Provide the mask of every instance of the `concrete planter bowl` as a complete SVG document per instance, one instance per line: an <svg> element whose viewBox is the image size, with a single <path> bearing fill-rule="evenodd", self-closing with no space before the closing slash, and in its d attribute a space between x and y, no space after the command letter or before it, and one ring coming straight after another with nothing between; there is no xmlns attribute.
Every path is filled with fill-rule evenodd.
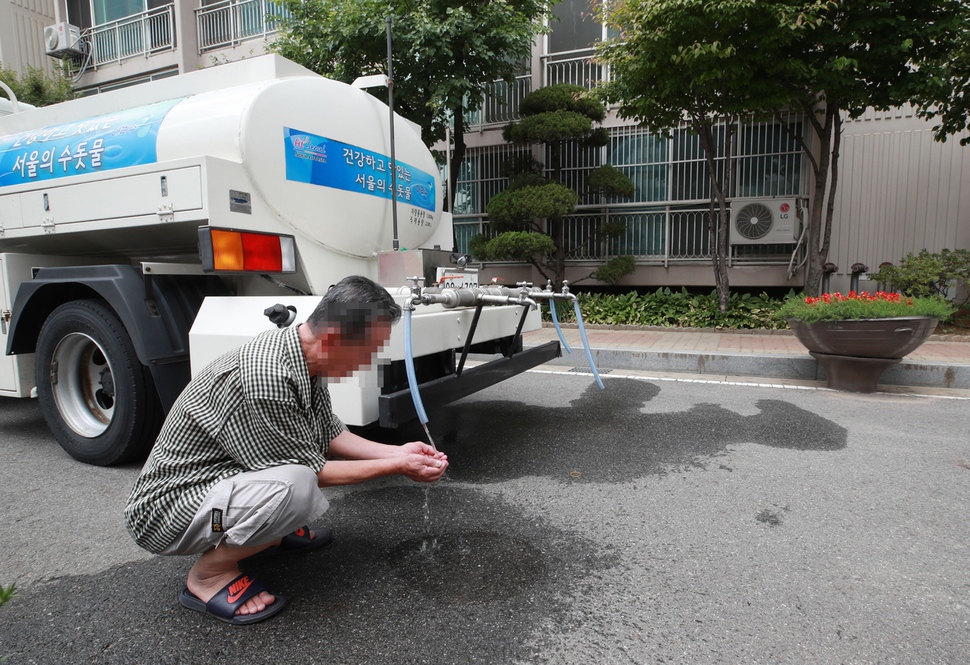
<svg viewBox="0 0 970 665"><path fill-rule="evenodd" d="M880 377L887 369L920 346L934 330L938 322L934 317L912 317L827 321L820 321L808 324L794 319L788 319L789 325L797 338L824 369L827 377L827 386L833 389L853 392L870 393L875 391Z"/></svg>

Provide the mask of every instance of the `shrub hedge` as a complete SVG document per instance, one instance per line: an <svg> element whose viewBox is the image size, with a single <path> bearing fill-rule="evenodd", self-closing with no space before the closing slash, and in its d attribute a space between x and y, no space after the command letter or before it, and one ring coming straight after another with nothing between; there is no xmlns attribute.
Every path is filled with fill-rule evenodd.
<svg viewBox="0 0 970 665"><path fill-rule="evenodd" d="M577 293L584 322L589 324L744 329L787 329L787 322L777 314L784 301L770 297L765 294L757 295L732 293L728 310L722 314L715 291L707 295L690 293L685 289L676 292L664 286L653 293L639 294L635 291L620 295L589 293ZM561 322L575 322L573 306L566 302L557 302L557 315ZM543 309L543 320L552 320L548 309Z"/></svg>
<svg viewBox="0 0 970 665"><path fill-rule="evenodd" d="M693 294L684 289L676 291L663 287L652 293L639 294L635 291L620 295L593 293L577 293L583 319L586 324L735 329L787 329L789 325L780 311L787 301L793 299L804 300L804 295L791 292L784 298L774 298L763 293L759 295L731 293L729 309L722 314L715 291L708 294ZM557 305L557 316L562 323L575 323L575 317L572 303L560 301ZM543 321L552 320L547 307L542 310Z"/></svg>

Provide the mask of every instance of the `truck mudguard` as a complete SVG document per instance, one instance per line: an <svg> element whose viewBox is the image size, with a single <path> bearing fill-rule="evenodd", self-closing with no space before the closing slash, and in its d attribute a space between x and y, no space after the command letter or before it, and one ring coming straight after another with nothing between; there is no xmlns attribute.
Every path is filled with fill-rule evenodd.
<svg viewBox="0 0 970 665"><path fill-rule="evenodd" d="M227 295L227 290L218 278L143 274L140 269L129 265L97 265L89 266L41 268L33 279L22 283L17 293L12 311L10 331L6 351L7 355L34 352L40 329L50 313L61 304L74 300L96 297L106 301L123 323L133 343L138 360L151 370L162 405L167 411L190 378L188 332L203 299L208 295Z"/></svg>

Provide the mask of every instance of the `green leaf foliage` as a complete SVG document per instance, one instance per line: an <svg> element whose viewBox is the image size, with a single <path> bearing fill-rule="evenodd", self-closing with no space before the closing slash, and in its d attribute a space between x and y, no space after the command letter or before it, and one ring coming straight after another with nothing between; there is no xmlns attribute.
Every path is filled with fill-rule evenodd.
<svg viewBox="0 0 970 665"><path fill-rule="evenodd" d="M580 113L564 110L555 110L536 115L523 117L520 121L507 125L503 130L503 137L506 141L519 144L554 143L569 140L577 140L593 134L593 125L591 119Z"/></svg>
<svg viewBox="0 0 970 665"><path fill-rule="evenodd" d="M886 283L892 288L910 296L928 297L933 295L945 296L951 286L962 286L965 293L970 285L970 251L963 249L952 250L944 249L937 253L932 253L924 249L915 255L910 253L897 265L888 265L881 267L879 271L870 275L870 279L879 283Z"/></svg>
<svg viewBox="0 0 970 665"><path fill-rule="evenodd" d="M541 88L526 96L520 104L520 113L524 116L528 116L557 111L566 111L580 114L596 122L602 122L606 116L606 110L602 103L581 86L569 84L558 84Z"/></svg>
<svg viewBox="0 0 970 665"><path fill-rule="evenodd" d="M558 287L565 274L565 262L570 252L580 251L596 239L622 233L613 223L594 231L567 250L564 240L563 218L574 211L580 196L563 182L562 155L566 145L603 146L609 141L609 131L597 125L606 117L606 110L602 102L578 85L558 84L533 91L523 99L520 108L522 119L505 127L502 136L509 142L530 145L545 145L548 161L544 166L550 176L549 180L542 179L535 163L528 160L522 165L517 157L508 164L508 172L525 173L520 176L511 175L509 188L491 198L486 208L493 229L500 232L528 230L545 231L552 240L544 256L534 256L530 262L538 269L543 278L552 280ZM635 191L634 185L620 170L608 167L595 171L591 190L605 196L631 196ZM601 273L610 281L622 278L618 265Z"/></svg>
<svg viewBox="0 0 970 665"><path fill-rule="evenodd" d="M510 178L508 191L522 189L528 187L541 187L551 183L544 176L533 173L521 173Z"/></svg>
<svg viewBox="0 0 970 665"><path fill-rule="evenodd" d="M272 46L278 53L319 73L348 83L362 75L386 73L386 18L393 18L395 107L399 113L422 126L424 137L429 145L444 136L444 128L450 125L456 108L468 112L481 108L483 86L499 79L510 81L531 53L536 36L545 32L544 21L550 14L551 0L495 0L488 2L462 2L458 0L280 0L292 15ZM374 89L369 92L386 100L385 89Z"/></svg>
<svg viewBox="0 0 970 665"><path fill-rule="evenodd" d="M585 323L591 324L740 329L787 329L787 321L777 313L783 303L764 294L758 295L731 293L728 310L722 313L716 291L709 294L693 294L684 289L677 291L664 287L652 293L640 294L634 291L621 295L579 293L578 298ZM575 322L572 306L567 303L559 303L557 311L560 321ZM543 315L547 320L551 319L547 309Z"/></svg>
<svg viewBox="0 0 970 665"><path fill-rule="evenodd" d="M801 110L812 134L803 145L816 184L809 207L806 288L817 289L829 244L822 241L832 223L832 200L837 194L838 143L843 116L858 117L869 107L882 110L914 102L931 115L938 112L942 120L938 130L942 136L967 127L970 110L970 3L962 0L626 0L601 4L604 18L618 35L602 44L599 56L611 69L611 81L600 89L604 99L617 103L619 116L638 120L656 130L671 130L687 119L696 132L717 118L768 117L785 108Z"/></svg>
<svg viewBox="0 0 970 665"><path fill-rule="evenodd" d="M812 323L823 320L828 321L889 318L898 317L930 316L946 322L953 314L956 309L948 302L938 297L919 298L921 297L901 298L898 302L882 299L834 298L828 302L813 298L807 298L803 295L789 298L779 310L779 315L786 319L795 319L804 323Z"/></svg>
<svg viewBox="0 0 970 665"><path fill-rule="evenodd" d="M574 210L579 197L574 191L557 183L548 183L540 186L527 186L512 190L506 190L492 197L487 207L487 213L490 221L496 230L501 231L527 228L535 218L561 217Z"/></svg>
<svg viewBox="0 0 970 665"><path fill-rule="evenodd" d="M592 274L594 278L608 283L612 285L618 284L624 276L634 273L636 269L636 262L634 257L629 255L623 255L612 259L602 266L596 269Z"/></svg>
<svg viewBox="0 0 970 665"><path fill-rule="evenodd" d="M511 155L504 160L500 167L500 175L511 180L523 176L537 176L541 178L545 166L530 153L520 153Z"/></svg>
<svg viewBox="0 0 970 665"><path fill-rule="evenodd" d="M15 585L11 584L8 588L0 585L0 606L2 606L11 600L16 596L15 589ZM0 659L0 664L4 663L8 660L9 656L2 656Z"/></svg>
<svg viewBox="0 0 970 665"><path fill-rule="evenodd" d="M636 193L635 186L624 173L612 165L604 164L590 172L587 179L588 186L591 190L608 197L630 198Z"/></svg>
<svg viewBox="0 0 970 665"><path fill-rule="evenodd" d="M846 302L837 304L824 310L807 305L804 294L789 293L785 298L773 298L763 293L759 295L731 293L728 310L721 313L716 292L698 294L662 287L653 292L641 294L634 291L619 295L581 292L577 296L585 323L595 325L710 328L771 330L788 328L787 318L795 318L809 323L823 319L880 318L895 316L932 316L942 323L956 320L956 307L938 297L903 299L903 304ZM561 322L576 323L571 302L557 302L557 316ZM547 322L552 318L545 308L542 316Z"/></svg>
<svg viewBox="0 0 970 665"><path fill-rule="evenodd" d="M4 605L14 597L16 596L15 589L15 585L11 584L8 588L0 585L0 606Z"/></svg>
<svg viewBox="0 0 970 665"><path fill-rule="evenodd" d="M553 251L553 240L548 236L541 233L522 231L511 231L499 235L489 240L480 235L473 237L469 243L470 250L475 259L484 261L489 260L500 260L526 262L532 262L540 257Z"/></svg>
<svg viewBox="0 0 970 665"><path fill-rule="evenodd" d="M25 74L19 75L13 70L0 67L0 79L12 89L20 102L40 107L57 103L75 98L71 78L60 72L48 76L42 69L28 68ZM6 97L5 93L0 92L0 97Z"/></svg>
<svg viewBox="0 0 970 665"><path fill-rule="evenodd" d="M620 32L617 38L602 45L600 55L611 66L611 82L601 89L605 99L618 103L620 116L638 119L656 129L676 128L683 120L685 110L700 117L755 111L770 113L790 100L791 93L778 83L790 79L794 70L793 57L785 50L807 26L798 30L781 29L776 8L786 3L748 0L629 0L607 5L606 20Z"/></svg>

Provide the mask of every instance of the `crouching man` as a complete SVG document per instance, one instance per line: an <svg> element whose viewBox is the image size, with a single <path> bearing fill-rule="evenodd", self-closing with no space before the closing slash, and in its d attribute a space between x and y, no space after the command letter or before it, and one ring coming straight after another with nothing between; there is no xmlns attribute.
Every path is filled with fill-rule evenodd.
<svg viewBox="0 0 970 665"><path fill-rule="evenodd" d="M241 573L238 563L246 558L319 548L333 536L326 526L312 531L306 526L321 516L329 506L319 488L354 483L389 475L402 475L421 483L439 480L448 468L447 456L418 441L399 446L379 444L350 433L334 414L325 381L343 378L372 363L375 355L389 340L392 324L402 313L386 290L365 277L348 277L332 287L303 325L267 331L213 362L190 382L170 411L151 453L132 490L125 511L128 530L139 546L159 555L198 555L178 600L185 607L237 625L262 621L283 609L285 597L269 591L259 580Z"/></svg>

